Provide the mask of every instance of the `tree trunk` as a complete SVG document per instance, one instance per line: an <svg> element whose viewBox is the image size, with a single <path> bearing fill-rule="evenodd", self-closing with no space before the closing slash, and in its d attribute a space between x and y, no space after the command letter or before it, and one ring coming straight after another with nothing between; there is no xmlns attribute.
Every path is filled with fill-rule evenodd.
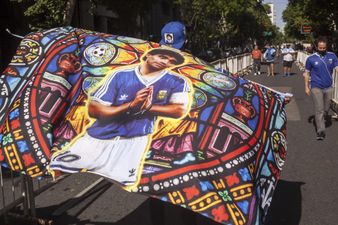
<svg viewBox="0 0 338 225"><path fill-rule="evenodd" d="M77 0L68 0L67 3L67 4L64 17L64 24L67 26L71 25L72 19L74 14L74 10L77 2Z"/></svg>

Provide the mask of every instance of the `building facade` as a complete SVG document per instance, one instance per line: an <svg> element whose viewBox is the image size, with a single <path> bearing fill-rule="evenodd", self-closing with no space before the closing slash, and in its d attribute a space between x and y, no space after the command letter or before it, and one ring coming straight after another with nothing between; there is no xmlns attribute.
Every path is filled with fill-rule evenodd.
<svg viewBox="0 0 338 225"><path fill-rule="evenodd" d="M163 25L169 21L179 19L179 14L178 10L173 3L173 1L165 0L158 0L153 2L143 9L131 9L128 11L128 5L121 7L117 6L114 1L101 1L93 11L92 13L88 13L91 9L91 5L90 0L78 0L74 12L72 22L72 26L107 33L120 35L155 41L160 41L160 32Z"/></svg>
<svg viewBox="0 0 338 225"><path fill-rule="evenodd" d="M275 5L273 3L269 3L266 5L268 5L270 9L270 13L269 11L268 16L270 20L273 25L276 25L276 12Z"/></svg>

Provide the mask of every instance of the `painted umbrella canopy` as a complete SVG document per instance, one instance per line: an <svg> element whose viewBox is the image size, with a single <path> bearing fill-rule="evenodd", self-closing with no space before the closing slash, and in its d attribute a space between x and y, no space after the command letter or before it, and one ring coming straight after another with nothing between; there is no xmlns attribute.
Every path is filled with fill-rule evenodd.
<svg viewBox="0 0 338 225"><path fill-rule="evenodd" d="M89 172L99 174L119 184L126 190L144 194L184 207L227 225L262 224L283 166L286 154L286 127L285 96L263 86L235 76L221 73L192 55L154 43L138 39L67 27L61 27L27 35L21 42L12 60L0 78L1 91L0 100L1 143L0 156L1 165L34 177L47 176L56 172Z"/></svg>

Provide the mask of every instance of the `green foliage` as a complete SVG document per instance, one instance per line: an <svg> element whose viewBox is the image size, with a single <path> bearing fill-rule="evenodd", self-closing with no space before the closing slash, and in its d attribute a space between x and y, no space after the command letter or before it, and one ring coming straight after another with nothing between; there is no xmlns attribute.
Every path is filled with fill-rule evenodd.
<svg viewBox="0 0 338 225"><path fill-rule="evenodd" d="M120 33L124 35L135 36L139 32L137 31L144 30L137 26L140 24L136 22L138 16L144 18L148 16L151 12L152 4L159 0L113 0L115 1L109 0L103 0L102 3L109 8L112 8L119 16L116 21L119 25L119 30L115 30L116 33Z"/></svg>
<svg viewBox="0 0 338 225"><path fill-rule="evenodd" d="M286 35L290 38L301 40L310 40L321 35L325 35L332 39L337 39L337 33L335 25L338 25L338 5L336 0L328 0L324 1L318 0L290 0L286 9L283 13L283 18L286 23L285 30ZM312 32L313 37L301 34L301 26L305 24L311 26L313 33Z"/></svg>
<svg viewBox="0 0 338 225"><path fill-rule="evenodd" d="M76 0L17 0L17 2L26 4L30 5L24 13L28 20L30 29L34 30L38 30L56 27L68 25L69 21L66 21L66 15L72 13L67 5L71 2L76 2ZM95 5L99 0L90 0L93 9Z"/></svg>
<svg viewBox="0 0 338 225"><path fill-rule="evenodd" d="M281 45L281 44L286 42L285 37L282 32L280 32L278 27L274 26L272 26L272 31L273 29L272 34L273 34L271 40L269 41L273 44L277 45Z"/></svg>
<svg viewBox="0 0 338 225"><path fill-rule="evenodd" d="M247 44L251 44L255 41L262 43L274 38L276 33L267 15L267 13L263 5L255 0L180 0L176 0L175 3L180 7L183 22L189 27L188 37L193 49L206 49L211 47L212 43L219 41L224 42L226 47L243 46ZM265 31L271 31L271 37L264 37L263 32Z"/></svg>
<svg viewBox="0 0 338 225"><path fill-rule="evenodd" d="M18 0L19 3L25 3L30 5L24 13L24 15L29 19L29 25L32 30L39 30L39 29L55 27L64 25L64 17L66 8L67 0L34 0L36 1L28 0Z"/></svg>
<svg viewBox="0 0 338 225"><path fill-rule="evenodd" d="M259 1L255 0L175 0L174 2L179 10L181 19L188 26L188 36L191 46L191 50L197 49L200 50L215 47L217 42L222 44L223 47L244 46L256 42L261 45L268 41L272 42L276 41L281 34L276 27L272 25L267 15L268 7ZM70 5L74 5L78 0L16 0L29 6L25 12L25 14L32 30L36 30L68 25L70 23L69 19L72 12ZM93 10L98 2L114 10L118 15L116 22L119 26L114 27L116 33L122 33L125 35L135 35L136 32L145 29L140 29L136 20L142 18L149 18L149 13L153 3L159 0L90 0ZM136 15L141 16L138 18L134 17L130 15ZM270 35L264 35L264 32L268 33ZM142 27L147 24L141 24Z"/></svg>
<svg viewBox="0 0 338 225"><path fill-rule="evenodd" d="M288 37L297 38L295 39L300 39L304 36L300 33L300 29L303 24L309 24L310 22L304 11L303 7L307 0L301 0L297 1L294 1L292 4L290 1L286 9L283 13L283 19L286 23L285 28L285 32Z"/></svg>

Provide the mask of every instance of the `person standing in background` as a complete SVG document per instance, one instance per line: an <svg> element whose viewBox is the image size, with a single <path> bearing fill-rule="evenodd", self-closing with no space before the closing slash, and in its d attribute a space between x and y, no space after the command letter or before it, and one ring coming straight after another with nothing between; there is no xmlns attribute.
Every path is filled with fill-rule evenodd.
<svg viewBox="0 0 338 225"><path fill-rule="evenodd" d="M184 126L191 127L195 127L196 122L191 120L188 122L183 119L179 122L172 123L171 120L167 120L162 118L160 122L157 130L153 136L154 140L151 149L152 153L156 154L156 152L163 151L177 159L172 163L177 165L186 163L195 160L196 158L193 154L193 150L192 145L193 139L192 130L190 133L187 128L187 130L182 133L171 133L172 137L168 140L162 140L161 136L164 130L176 130L176 127L180 127ZM165 24L161 31L161 38L160 44L168 46L184 51L189 51L185 47L187 42L186 37L186 29L182 22L174 21ZM180 146L188 146L190 147L181 148L177 147L175 151L169 150L166 148L163 149L158 146L171 146L170 142L176 143ZM186 117L191 117L194 113L190 114L190 112ZM223 71L217 70L221 72ZM184 129L180 129L181 131Z"/></svg>
<svg viewBox="0 0 338 225"><path fill-rule="evenodd" d="M284 77L290 76L291 72L292 65L294 60L294 56L296 52L294 50L290 45L291 44L286 44L286 46L282 49L283 63L283 67Z"/></svg>
<svg viewBox="0 0 338 225"><path fill-rule="evenodd" d="M261 64L262 53L261 51L258 47L258 45L255 45L255 46L252 52L251 53L253 61L253 69L255 77L256 75L260 75L262 73L260 72Z"/></svg>
<svg viewBox="0 0 338 225"><path fill-rule="evenodd" d="M174 130L178 127L185 126L189 127L194 127L195 121L191 120L188 122L182 118L181 122L175 123L171 121L167 121L163 118L159 121L157 129L153 135L153 142L148 153L148 157L152 157L154 155L159 151L163 151L175 157L181 156L172 163L175 165L182 165L190 161L194 161L197 159L193 154L192 141L193 143L193 137L192 133L188 132L179 135L175 134L168 140L163 140L160 138L156 138L165 130ZM160 44L174 48L183 51L190 53L190 52L186 47L187 42L186 35L186 29L183 23L177 21L173 21L164 25L161 31L161 39ZM165 224L165 216L164 218L165 211L163 202L154 198L150 198L150 202L149 205L151 213L151 217L153 224ZM185 143L186 146L192 146L183 150L184 151L176 149L177 150L170 152L165 149L159 149L158 146L167 146L166 143L168 142L179 143ZM189 216L186 214L181 215L184 221L192 222L196 223L196 216L192 214ZM190 115L191 113L189 112L187 117L191 117Z"/></svg>
<svg viewBox="0 0 338 225"><path fill-rule="evenodd" d="M276 49L268 44L267 43L267 48L265 52L264 53L263 57L267 64L268 65L267 76L274 76L274 63L276 55Z"/></svg>

